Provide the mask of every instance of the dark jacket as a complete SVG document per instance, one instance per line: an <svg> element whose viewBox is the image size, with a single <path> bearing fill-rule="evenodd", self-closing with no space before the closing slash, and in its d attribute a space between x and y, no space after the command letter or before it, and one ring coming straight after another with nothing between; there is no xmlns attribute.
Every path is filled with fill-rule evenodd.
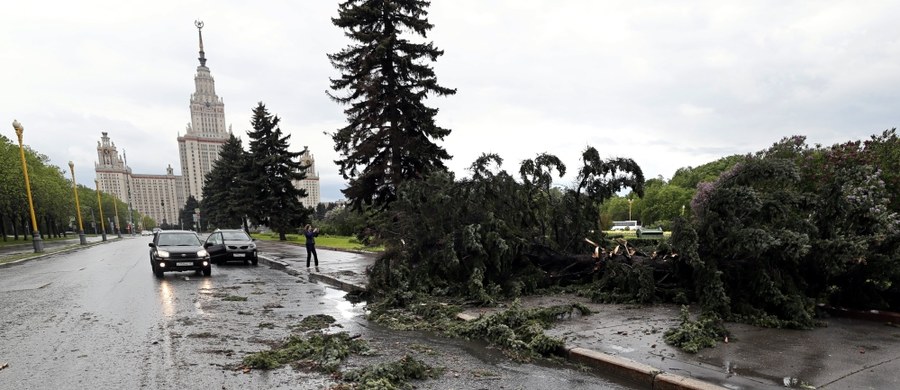
<svg viewBox="0 0 900 390"><path fill-rule="evenodd" d="M306 238L306 245L314 245L315 243L315 237L319 235L317 230L312 230L314 231L304 231L304 234Z"/></svg>

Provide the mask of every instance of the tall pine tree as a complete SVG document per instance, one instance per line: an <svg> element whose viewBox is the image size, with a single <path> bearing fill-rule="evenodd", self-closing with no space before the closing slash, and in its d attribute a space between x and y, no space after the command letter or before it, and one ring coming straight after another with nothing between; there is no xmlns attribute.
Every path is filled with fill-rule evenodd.
<svg viewBox="0 0 900 390"><path fill-rule="evenodd" d="M427 62L444 54L430 42L425 44L411 42L405 38L414 34L424 37L433 26L426 18L429 1L415 0L349 0L339 4L339 16L332 19L333 24L345 30L345 35L356 42L336 54L328 55L332 65L342 73L340 78L330 80L333 92L347 91L343 96L328 93L333 100L349 107L345 111L349 124L332 134L336 149L342 158L336 161L342 176L350 182L343 192L356 210L368 204L383 208L396 199L397 186L407 180L424 178L433 172L446 170L444 163L451 156L434 140L443 140L451 131L435 124L434 117L439 110L425 106L424 101L429 95L453 95L457 91L438 85L434 72Z"/></svg>
<svg viewBox="0 0 900 390"><path fill-rule="evenodd" d="M292 181L304 179L307 166L299 163L299 156L304 152L292 152L288 151L290 135L284 135L278 125L281 119L269 113L261 101L253 111L252 126L254 130L248 131L249 140L249 155L247 168L244 173L245 195L250 206L248 214L255 223L265 225L278 232L280 240L286 240L286 232L297 228L299 224L306 220L310 211L301 204L300 198L307 196L306 191L295 187Z"/></svg>
<svg viewBox="0 0 900 390"><path fill-rule="evenodd" d="M246 156L241 140L231 134L219 153L219 158L211 171L207 174L203 188L203 199L201 208L204 216L209 222L209 226L221 228L234 228L241 227L246 229L244 217L247 213L247 204L244 193L244 183L242 179L242 174L246 169Z"/></svg>
<svg viewBox="0 0 900 390"><path fill-rule="evenodd" d="M176 224L180 223L179 228L186 228L189 230L197 229L197 231L203 231L202 226L198 226L196 222L194 221L195 209L200 208L200 204L193 195L189 195L183 208L179 210L179 220ZM208 225L205 221L201 219L201 223L204 225Z"/></svg>

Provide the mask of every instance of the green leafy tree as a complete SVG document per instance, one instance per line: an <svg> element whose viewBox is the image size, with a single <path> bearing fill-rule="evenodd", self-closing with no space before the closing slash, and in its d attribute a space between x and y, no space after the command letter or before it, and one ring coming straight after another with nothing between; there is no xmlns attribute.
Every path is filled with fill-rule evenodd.
<svg viewBox="0 0 900 390"><path fill-rule="evenodd" d="M249 204L253 206L248 208L249 216L258 224L263 224L278 232L280 240L286 240L286 232L295 230L300 223L307 220L310 210L301 205L300 198L307 196L306 191L295 187L293 182L304 179L306 166L299 162L299 157L303 152L292 152L288 151L290 135L284 135L278 125L281 119L269 113L261 101L253 111L252 124L253 130L248 131L249 140L249 158L243 181L247 188L246 193Z"/></svg>
<svg viewBox="0 0 900 390"><path fill-rule="evenodd" d="M455 90L440 86L428 61L434 61L444 53L429 43L414 43L407 38L417 35L424 37L433 26L427 19L428 0L349 0L339 4L339 17L332 19L333 24L345 30L345 35L356 43L328 57L334 67L341 72L341 77L331 80L331 89L336 92L347 91L344 95L328 94L333 100L348 107L345 112L349 124L332 134L336 149L342 157L336 162L343 177L349 180L349 186L342 191L355 209L359 210L364 205L374 205L379 209L396 200L398 186L405 181L423 178L434 172L446 169L443 161L451 158L445 149L434 142L450 135L450 130L437 126L433 120L438 110L423 103L431 95L453 95Z"/></svg>
<svg viewBox="0 0 900 390"><path fill-rule="evenodd" d="M4 136L0 134L0 235L5 242L10 234L17 240L20 233L20 227L19 222L23 203L25 198L24 184L21 173L18 145Z"/></svg>
<svg viewBox="0 0 900 390"><path fill-rule="evenodd" d="M690 167L680 168L676 171L669 183L669 184L692 190L696 189L698 184L704 182L713 182L724 172L729 170L737 163L744 160L747 156L737 155L725 157L709 163L701 165L695 168Z"/></svg>
<svg viewBox="0 0 900 390"><path fill-rule="evenodd" d="M65 230L74 211L70 183L59 168L50 164L48 157L37 152L26 145L24 150L31 186L37 228L43 237L61 236ZM24 238L33 231L27 200L22 165L18 143L0 136L0 189L0 230L5 240L9 229L16 240L21 232Z"/></svg>
<svg viewBox="0 0 900 390"><path fill-rule="evenodd" d="M244 217L247 213L245 194L247 190L246 185L242 177L247 167L247 159L241 141L232 134L223 146L214 167L207 175L204 182L202 208L205 217L213 227L232 228L240 226L246 229Z"/></svg>
<svg viewBox="0 0 900 390"><path fill-rule="evenodd" d="M654 179L653 181L649 180L645 190L645 195L640 201L641 205L640 218L642 225L646 227L652 227L661 226L668 231L671 227L671 221L682 214L683 207L686 215L690 214L686 208L694 194L694 190L664 183Z"/></svg>

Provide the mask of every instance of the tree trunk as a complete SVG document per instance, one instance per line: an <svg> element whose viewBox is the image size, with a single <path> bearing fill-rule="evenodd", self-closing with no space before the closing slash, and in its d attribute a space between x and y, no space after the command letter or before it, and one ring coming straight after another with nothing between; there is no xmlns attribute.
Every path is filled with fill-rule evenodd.
<svg viewBox="0 0 900 390"><path fill-rule="evenodd" d="M5 243L7 240L6 223L4 217L5 214L1 213L0 214L0 236Z"/></svg>

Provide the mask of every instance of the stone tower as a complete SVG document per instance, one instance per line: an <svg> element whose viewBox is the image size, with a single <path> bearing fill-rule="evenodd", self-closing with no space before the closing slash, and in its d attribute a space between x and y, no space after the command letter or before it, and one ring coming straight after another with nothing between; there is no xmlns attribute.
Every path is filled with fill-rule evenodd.
<svg viewBox="0 0 900 390"><path fill-rule="evenodd" d="M110 140L107 132L102 132L101 140L97 144L97 150L98 158L95 164L95 169L96 177L102 191L111 194L124 201L128 199L127 194L127 183L126 176L130 174L118 152L115 143Z"/></svg>
<svg viewBox="0 0 900 390"><path fill-rule="evenodd" d="M315 159L306 146L303 152L299 157L300 163L307 167L304 172L306 176L305 179L293 182L293 184L296 188L306 190L307 196L301 199L301 203L306 207L315 209L321 198L319 176L315 164Z"/></svg>
<svg viewBox="0 0 900 390"><path fill-rule="evenodd" d="M199 63L195 76L195 91L190 97L191 122L187 126L185 134L177 138L179 147L184 199L191 195L200 202L202 198L202 189L205 177L212 169L215 162L219 157L220 150L229 136L229 131L226 130L223 100L216 95L214 80L207 65L202 37L203 22L197 20L194 25L198 28L199 42Z"/></svg>

